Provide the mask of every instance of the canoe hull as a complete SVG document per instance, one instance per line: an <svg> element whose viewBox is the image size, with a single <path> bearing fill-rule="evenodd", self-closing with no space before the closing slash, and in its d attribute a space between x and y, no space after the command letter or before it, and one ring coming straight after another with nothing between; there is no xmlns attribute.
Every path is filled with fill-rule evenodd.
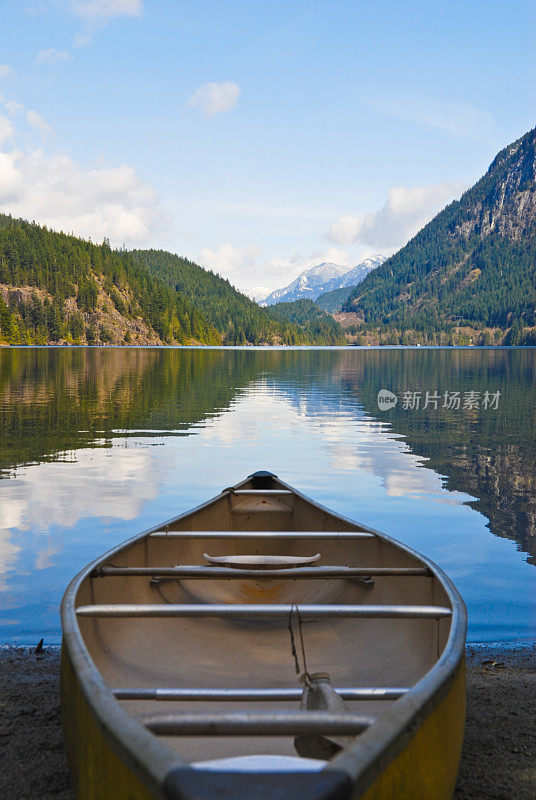
<svg viewBox="0 0 536 800"><path fill-rule="evenodd" d="M457 668L453 682L447 693L413 736L404 750L388 764L382 773L365 793L354 795L364 800L450 800L454 792L458 771L464 735L466 698L465 659Z"/></svg>
<svg viewBox="0 0 536 800"><path fill-rule="evenodd" d="M233 556L243 548L242 539L258 533L255 553L288 551L302 557L310 537L323 537L323 557L339 566L399 569L398 583L379 579L375 588L337 580L313 590L336 592L334 597L310 594L302 609L313 609L318 601L338 610L343 589L345 605L364 604L364 611L380 607L366 602L366 592L378 592L381 608L410 609L412 592L417 592L418 614L432 608L441 613L424 645L427 621L384 622L380 639L365 620L360 623L358 638L346 635L345 621L334 619L329 655L334 665L341 664L334 686L360 685L409 686L407 694L383 709L372 725L319 772L317 784L329 787L321 794L315 790L314 772L279 774L276 793L260 791L262 773L222 773L190 768L189 763L225 757L211 740L201 758L189 756L189 739L183 735L181 747L160 741L135 718L146 710L134 697L126 707L112 697L110 686L136 686L137 674L152 675L152 655L169 646L164 666L148 682L150 686L190 686L192 664L199 665L193 680L222 689L218 672L203 677L205 638L220 631L212 621L197 643L195 621L180 624L188 634L189 650L161 635L171 629L168 621L151 623L155 638L152 642L142 619L134 637L120 638L128 623L89 618L93 608L126 609L125 599L139 603L133 609L149 608L155 618L154 592L145 573L128 578L130 564L168 565L203 562L203 537L214 538L221 506L241 495L253 494L247 481L192 511L130 540L89 565L70 584L61 607L65 643L62 649L61 692L64 735L76 796L81 800L205 800L216 797L228 800L275 800L291 788L296 800L451 800L460 760L465 718L465 606L449 580L432 562L380 533L331 512L274 478L278 494L293 495L297 508L306 506L301 527L289 528L289 519L266 521L269 514L252 510L233 527L217 528L218 551ZM228 647L226 664L236 684L246 687L251 664L268 672L256 675L250 687L273 685L278 649L268 651L272 637L279 648L278 624L265 622L260 643L251 640L251 622L221 625ZM242 581L212 581L210 591L231 594L205 597L208 582L192 579L189 584L192 593L219 609L222 602L258 602L265 609L270 578L261 591L251 578L245 581L246 589L260 593L260 598L238 597ZM307 632L308 662L325 653L322 621ZM182 589L167 578L160 589L168 610L176 615ZM233 664L245 629L257 662ZM404 666L410 630L416 647L408 653L423 661L420 675L411 661ZM291 579L276 589L284 594L271 602L299 602L285 594L295 590ZM115 571L126 570L129 592L122 577L103 577L102 565L110 564ZM158 704L180 720L180 706L165 706L168 699ZM377 664L370 673L369 660L378 641ZM139 673L129 674L131 655L137 656ZM275 531L273 544L262 538L267 530ZM248 755L249 740L243 736L244 750L237 753ZM451 618L445 618L445 605L452 607ZM276 775L264 773L268 785ZM250 792L243 789L246 780L251 780ZM340 662L336 647L348 660ZM355 547L361 548L361 559L354 555ZM117 664L124 671L117 681ZM235 791L228 789L236 775ZM111 586L109 600L104 591Z"/></svg>
<svg viewBox="0 0 536 800"><path fill-rule="evenodd" d="M465 665L463 660L457 669L454 680L447 693L412 737L403 751L384 767L383 771L365 793L358 791L353 797L367 800L450 800L454 791L458 770L464 733L466 696ZM152 800L161 794L150 790L116 751L95 718L79 684L65 648L62 651L61 676L61 700L64 737L74 789L78 800Z"/></svg>
<svg viewBox="0 0 536 800"><path fill-rule="evenodd" d="M152 800L156 795L142 783L132 768L127 765L104 734L104 729L98 722L84 695L65 646L62 647L60 682L63 734L74 791L78 800Z"/></svg>

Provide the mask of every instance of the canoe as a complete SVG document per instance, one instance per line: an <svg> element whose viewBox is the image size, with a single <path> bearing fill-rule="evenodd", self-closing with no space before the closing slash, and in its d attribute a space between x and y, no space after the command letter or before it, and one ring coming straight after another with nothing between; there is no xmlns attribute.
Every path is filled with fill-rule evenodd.
<svg viewBox="0 0 536 800"><path fill-rule="evenodd" d="M371 800L447 800L452 796L459 763L465 718L465 604L450 580L432 561L386 535L327 510L269 472L260 471L198 507L130 539L89 564L69 584L61 608L63 634L61 688L64 735L76 795L85 800L139 800L147 798L166 800L343 800L350 797Z"/></svg>

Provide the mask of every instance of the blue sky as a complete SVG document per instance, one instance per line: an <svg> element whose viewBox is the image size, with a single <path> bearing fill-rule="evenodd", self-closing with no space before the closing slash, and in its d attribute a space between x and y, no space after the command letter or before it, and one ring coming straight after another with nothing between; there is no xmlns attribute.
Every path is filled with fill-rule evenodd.
<svg viewBox="0 0 536 800"><path fill-rule="evenodd" d="M218 270L244 291L260 293L287 283L303 268L327 259L350 266L369 254L394 252L446 203L483 174L497 151L535 125L536 11L533 2L422 2L378 0L284 2L125 0L3 0L0 11L0 209L99 241L107 234L115 245L164 247Z"/></svg>

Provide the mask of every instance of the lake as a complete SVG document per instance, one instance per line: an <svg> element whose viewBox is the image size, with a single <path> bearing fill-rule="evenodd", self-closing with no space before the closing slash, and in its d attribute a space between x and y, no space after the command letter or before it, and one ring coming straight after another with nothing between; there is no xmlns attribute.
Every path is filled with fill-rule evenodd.
<svg viewBox="0 0 536 800"><path fill-rule="evenodd" d="M5 348L0 350L0 643L60 642L59 601L71 577L90 560L128 537L196 505L258 469L268 469L324 505L411 545L437 562L456 583L469 609L469 642L536 640L536 349L320 349L223 349Z"/></svg>

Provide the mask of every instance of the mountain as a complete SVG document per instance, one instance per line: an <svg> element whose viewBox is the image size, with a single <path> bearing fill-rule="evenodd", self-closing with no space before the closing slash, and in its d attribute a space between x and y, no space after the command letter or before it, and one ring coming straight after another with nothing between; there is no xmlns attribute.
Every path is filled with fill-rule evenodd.
<svg viewBox="0 0 536 800"><path fill-rule="evenodd" d="M325 292L317 297L314 302L316 306L330 314L334 314L340 311L342 307L355 288L355 284L341 288L334 289L330 291Z"/></svg>
<svg viewBox="0 0 536 800"><path fill-rule="evenodd" d="M161 251L138 251L112 250L107 240L100 245L0 213L0 344L134 344L138 345L187 344L315 344L314 338L304 328L277 317L239 293L226 281L191 262Z"/></svg>
<svg viewBox="0 0 536 800"><path fill-rule="evenodd" d="M429 223L404 247L364 279L346 301L342 311L354 313L366 342L422 344L536 344L536 128L500 151L483 177L457 201L450 204Z"/></svg>
<svg viewBox="0 0 536 800"><path fill-rule="evenodd" d="M298 327L307 337L319 345L346 345L346 340L343 329L329 314L318 308L312 300L303 298L298 301L277 303L269 308L271 312L282 319L287 321Z"/></svg>
<svg viewBox="0 0 536 800"><path fill-rule="evenodd" d="M344 273L340 279L334 279L328 282L325 286L325 292L332 291L340 288L355 287L371 272L386 261L385 256L377 255L365 259L356 266Z"/></svg>
<svg viewBox="0 0 536 800"><path fill-rule="evenodd" d="M228 281L190 261L165 251L157 250L134 250L129 253L130 257L153 277L184 297L196 308L202 311L205 318L218 332L224 345L237 345L271 343L294 344L315 344L314 339L308 338L303 329L294 327L281 318L276 316L236 290Z"/></svg>
<svg viewBox="0 0 536 800"><path fill-rule="evenodd" d="M100 245L5 215L0 215L0 341L15 344L73 343L78 344L149 344L202 342L212 344L222 342L219 333L192 304L189 300L153 278L124 252L112 250L106 240Z"/></svg>
<svg viewBox="0 0 536 800"><path fill-rule="evenodd" d="M267 296L263 302L263 305L272 305L281 302L290 302L304 298L314 299L325 290L325 286L333 280L341 277L348 269L331 262L325 262L301 272L295 280L285 287L274 291Z"/></svg>
<svg viewBox="0 0 536 800"><path fill-rule="evenodd" d="M344 274L341 279L334 279L326 284L325 291L315 299L315 304L328 313L334 314L340 311L342 307L357 285L373 270L385 262L386 258L382 256L374 256L364 260L364 261Z"/></svg>
<svg viewBox="0 0 536 800"><path fill-rule="evenodd" d="M266 297L262 304L269 306L279 302L290 302L304 298L314 300L323 293L339 288L356 285L372 270L385 261L383 256L374 256L366 259L355 267L351 268L345 267L329 262L324 262L312 268L302 271L298 277L287 286L273 292Z"/></svg>
<svg viewBox="0 0 536 800"><path fill-rule="evenodd" d="M358 265L347 272L340 278L333 279L326 284L324 292L315 299L315 304L323 310L331 314L339 313L343 305L356 287L371 271L385 262L386 258L382 256L374 256L366 259Z"/></svg>
<svg viewBox="0 0 536 800"><path fill-rule="evenodd" d="M289 284L281 289L277 289L264 300L263 305L269 306L278 303L287 303L305 298L312 300L327 292L347 286L356 286L370 272L385 261L384 256L372 256L372 258L367 258L355 267L349 268L334 264L330 261L325 261L321 264L304 270Z"/></svg>

